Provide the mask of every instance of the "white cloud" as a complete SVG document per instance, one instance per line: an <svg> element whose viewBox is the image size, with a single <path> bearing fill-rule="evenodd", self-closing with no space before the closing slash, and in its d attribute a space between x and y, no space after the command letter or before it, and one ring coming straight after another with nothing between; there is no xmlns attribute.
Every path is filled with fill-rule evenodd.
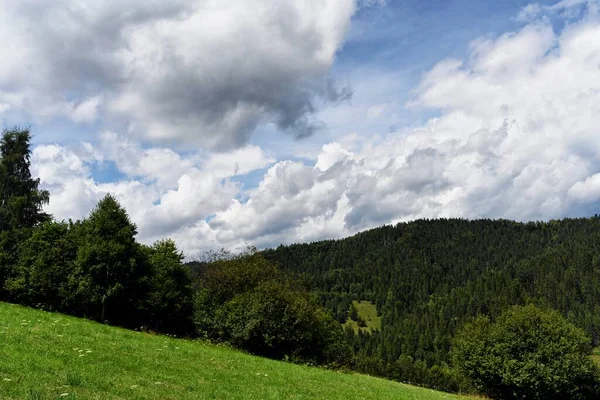
<svg viewBox="0 0 600 400"><path fill-rule="evenodd" d="M314 166L282 162L273 167L246 204L235 203L227 211L219 212L209 225L221 241L251 240L260 245L273 245L281 242L341 236L384 223L420 218L460 216L472 218L483 217L513 218L518 220L545 219L590 213L584 206L600 200L597 175L600 169L600 22L586 17L581 23L571 24L558 36L545 22L535 22L514 33L473 41L468 60L443 60L426 75L416 91L412 107L440 109L443 113L418 129L405 129L362 144L362 148L350 151L337 142L324 146Z"/></svg>
<svg viewBox="0 0 600 400"><path fill-rule="evenodd" d="M84 218L98 201L108 193L115 195L127 210L133 221L138 225L141 241L148 243L165 236L181 238L183 232L196 232L207 223L203 220L216 212L226 210L240 190L239 184L232 182L229 178L239 174L244 174L266 166L272 161L257 147L251 146L228 153L205 156L194 154L184 157L169 149L161 148L144 149L136 142L111 132L105 132L96 147L88 143L77 146L41 145L34 148L32 156L32 173L40 178L42 187L51 192L50 204L45 209L59 219ZM100 183L93 179L92 169L101 169L106 162L113 162L125 177L109 183ZM208 245L197 243L195 248L182 247L192 255L200 248L206 249Z"/></svg>
<svg viewBox="0 0 600 400"><path fill-rule="evenodd" d="M27 0L22 1L0 0L0 59L0 102L30 112L34 118L49 118L65 115L77 122L92 122L102 111L107 119L119 119L143 139L191 144L197 147L230 149L245 145L257 124L271 123L298 136L310 135L322 125L314 116L317 105L323 102L336 102L352 95L348 88L340 88L326 77L338 50L342 45L356 6L354 0L301 0L290 2L275 0L248 2L233 0L179 0L129 1Z"/></svg>
<svg viewBox="0 0 600 400"><path fill-rule="evenodd" d="M589 13L593 15L597 10L598 4L597 0L563 0L551 6L545 6L538 3L531 3L522 8L517 17L517 21L526 22L530 22L541 16L545 16L548 14L555 14L559 13L568 18L577 16L579 8L586 8Z"/></svg>
<svg viewBox="0 0 600 400"><path fill-rule="evenodd" d="M438 110L439 115L418 127L408 127L375 137L351 135L345 140L332 140L307 162L280 160L272 165L272 157L256 146L245 146L238 150L210 155L202 153L184 156L163 148L143 149L136 141L107 133L97 148L76 152L68 148L39 147L33 160L44 183L51 188L54 201L49 208L62 215L88 207L86 202L109 190L116 193L139 225L141 238L147 241L162 236L173 236L188 255L195 255L199 249L221 245L231 248L247 240L259 246L344 236L377 225L418 218L449 217L497 217L523 220L556 218L568 215L589 215L600 199L600 20L589 13L581 21L571 23L559 34L542 17L516 32L473 41L465 60L442 60L424 76L409 107ZM127 178L113 184L98 184L92 180L86 163L112 159ZM242 188L227 178L271 165L258 186L248 191L246 202L239 199ZM365 116L372 104L361 104L359 115ZM340 120L350 115L349 105L343 105Z"/></svg>

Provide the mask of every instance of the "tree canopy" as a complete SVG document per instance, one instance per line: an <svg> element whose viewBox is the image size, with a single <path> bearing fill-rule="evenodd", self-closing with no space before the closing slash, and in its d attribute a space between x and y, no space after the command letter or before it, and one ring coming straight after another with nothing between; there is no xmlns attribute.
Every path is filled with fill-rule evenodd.
<svg viewBox="0 0 600 400"><path fill-rule="evenodd" d="M599 397L598 368L591 359L591 343L584 331L574 326L555 311L543 310L532 305L512 307L499 316L495 322L483 316L466 325L459 330L453 341L453 359L461 373L471 380L481 391L494 399L590 399Z"/></svg>

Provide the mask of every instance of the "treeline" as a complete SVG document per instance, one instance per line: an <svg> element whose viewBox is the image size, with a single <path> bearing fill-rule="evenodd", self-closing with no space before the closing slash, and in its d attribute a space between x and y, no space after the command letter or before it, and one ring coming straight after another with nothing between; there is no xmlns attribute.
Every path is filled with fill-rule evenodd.
<svg viewBox="0 0 600 400"><path fill-rule="evenodd" d="M459 219L422 220L374 229L346 239L284 246L262 252L265 257L277 263L280 267L306 279L326 310L340 322L346 321L352 300L368 300L373 302L382 316L382 329L371 334L346 332L347 340L353 351L352 368L366 373L453 391L467 387L463 378L452 365L450 353L454 336L458 328L480 314L495 319L512 305L535 304L545 309L557 310L572 323L584 330L597 347L600 343L600 218L596 217L545 222L520 223L504 220L482 220L470 221Z"/></svg>
<svg viewBox="0 0 600 400"><path fill-rule="evenodd" d="M341 327L324 312L307 289L252 249L236 256L223 251L209 262L198 264L193 277L174 241L165 238L149 246L136 242L137 230L124 209L113 196L108 195L101 200L85 219L77 221L56 221L42 210L49 200L49 192L39 189L39 179L33 179L30 172L30 134L28 130L14 129L3 133L0 142L0 300L13 302L87 318L124 327L191 337L202 337L227 343L255 354L294 361L337 366L347 364L350 350L344 339Z"/></svg>

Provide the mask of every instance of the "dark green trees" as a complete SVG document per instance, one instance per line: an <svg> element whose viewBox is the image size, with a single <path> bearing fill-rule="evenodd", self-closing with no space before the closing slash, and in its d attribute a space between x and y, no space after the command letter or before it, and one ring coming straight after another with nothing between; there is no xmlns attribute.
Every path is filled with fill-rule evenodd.
<svg viewBox="0 0 600 400"><path fill-rule="evenodd" d="M255 354L279 359L288 358L293 360L323 364L342 364L348 356L349 349L344 343L340 325L324 313L320 307L316 305L307 291L293 282L260 254L250 251L238 256L217 260L200 267L199 288L196 298L195 322L200 334L215 340L226 341L240 348Z"/></svg>
<svg viewBox="0 0 600 400"><path fill-rule="evenodd" d="M582 330L575 327L554 311L546 311L531 305L527 306L516 306L503 313L494 323L486 317L481 317L459 330L454 340L453 349L454 362L461 373L471 380L483 393L495 399L589 399L598 398L598 369L589 356L591 352L590 341Z"/></svg>
<svg viewBox="0 0 600 400"><path fill-rule="evenodd" d="M72 273L77 250L72 231L69 224L62 222L46 222L33 231L32 235L20 246L18 260L11 276L7 281L5 286L12 301L51 310L68 311L72 305Z"/></svg>
<svg viewBox="0 0 600 400"><path fill-rule="evenodd" d="M74 264L74 279L78 283L73 289L83 314L91 318L131 327L132 321L139 321L139 300L147 290L150 268L144 259L140 245L135 241L136 227L130 220L126 212L112 195L108 195L97 204L88 218L75 227L77 234L77 254Z"/></svg>
<svg viewBox="0 0 600 400"><path fill-rule="evenodd" d="M189 267L183 264L183 254L178 251L174 241L168 239L155 242L152 247L146 247L147 255L151 271L151 277L149 281L149 291L143 306L146 314L145 321L146 326L152 330L177 334L190 334L194 330L192 321L193 313L193 291Z"/></svg>
<svg viewBox="0 0 600 400"><path fill-rule="evenodd" d="M30 152L29 147L31 136L29 130L16 129L4 131L0 140L0 299L6 298L6 292L3 288L6 280L12 275L17 256L17 248L19 243L27 238L31 228L40 223L50 219L49 215L42 211L43 205L49 202L49 192L39 189L39 179L32 179L30 171Z"/></svg>

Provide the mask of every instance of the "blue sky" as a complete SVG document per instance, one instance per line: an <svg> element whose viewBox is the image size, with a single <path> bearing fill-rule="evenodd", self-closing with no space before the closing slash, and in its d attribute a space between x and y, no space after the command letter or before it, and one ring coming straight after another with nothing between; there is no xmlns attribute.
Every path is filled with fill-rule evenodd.
<svg viewBox="0 0 600 400"><path fill-rule="evenodd" d="M83 218L100 198L110 192L122 202L139 228L141 241L148 242L167 236L174 238L189 257L218 246L233 248L247 241L260 247L345 236L380 224L422 218L451 217L535 220L594 214L600 202L600 94L600 5L598 0L528 1L299 0L294 2L263 0L253 5L232 0L131 1L125 11L119 1L0 1L5 13L0 16L0 55L5 62L0 67L0 119L4 126L31 126L34 137L33 169L52 196L48 210L58 218Z"/></svg>

